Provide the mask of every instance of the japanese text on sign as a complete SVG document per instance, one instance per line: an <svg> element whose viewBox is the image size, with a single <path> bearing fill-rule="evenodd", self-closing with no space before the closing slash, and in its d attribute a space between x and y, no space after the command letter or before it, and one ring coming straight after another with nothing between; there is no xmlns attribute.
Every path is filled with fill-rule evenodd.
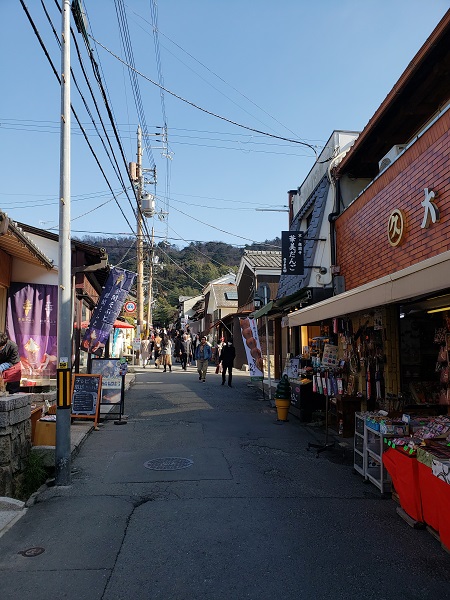
<svg viewBox="0 0 450 600"><path fill-rule="evenodd" d="M282 274L293 275L301 275L304 271L304 239L303 232L295 231L284 231L282 234Z"/></svg>

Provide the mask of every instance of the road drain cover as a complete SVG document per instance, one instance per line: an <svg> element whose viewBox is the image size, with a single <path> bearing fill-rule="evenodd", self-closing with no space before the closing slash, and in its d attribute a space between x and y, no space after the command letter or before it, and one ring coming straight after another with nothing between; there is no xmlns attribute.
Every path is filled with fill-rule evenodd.
<svg viewBox="0 0 450 600"><path fill-rule="evenodd" d="M144 467L151 470L162 471L171 471L183 469L191 467L193 464L193 460L185 458L173 457L167 458L160 458L151 460L144 463Z"/></svg>
<svg viewBox="0 0 450 600"><path fill-rule="evenodd" d="M45 549L41 547L33 547L19 552L18 553L25 557L33 557L37 556L41 554L45 551Z"/></svg>

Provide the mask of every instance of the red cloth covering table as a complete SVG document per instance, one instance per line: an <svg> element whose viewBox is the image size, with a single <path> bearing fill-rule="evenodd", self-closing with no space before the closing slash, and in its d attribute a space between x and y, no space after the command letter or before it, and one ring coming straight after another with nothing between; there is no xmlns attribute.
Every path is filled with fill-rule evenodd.
<svg viewBox="0 0 450 600"><path fill-rule="evenodd" d="M439 494L439 484L443 484L432 474L432 469L421 462L417 462L418 469L420 492L422 507L423 518L426 524L433 528L437 533L439 530L439 511L437 498ZM450 508L450 499L449 501L449 510Z"/></svg>
<svg viewBox="0 0 450 600"><path fill-rule="evenodd" d="M436 480L436 501L438 509L439 529L440 542L450 551L450 476L448 464L446 461L441 462L439 459L433 459L432 466L433 475Z"/></svg>
<svg viewBox="0 0 450 600"><path fill-rule="evenodd" d="M423 518L420 487L419 482L418 462L415 456L408 454L401 448L397 449L389 448L383 454L383 462L386 469L390 475L395 489L399 497L400 504L402 508L410 517L416 521L423 522Z"/></svg>

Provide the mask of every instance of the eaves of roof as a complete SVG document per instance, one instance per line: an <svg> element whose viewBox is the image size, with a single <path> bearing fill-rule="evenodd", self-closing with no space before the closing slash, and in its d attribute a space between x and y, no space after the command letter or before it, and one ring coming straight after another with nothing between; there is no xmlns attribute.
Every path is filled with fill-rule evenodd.
<svg viewBox="0 0 450 600"><path fill-rule="evenodd" d="M53 260L48 257L39 248L26 234L18 224L10 220L6 213L0 212L0 248L8 254L25 262L44 267L49 270L54 268Z"/></svg>
<svg viewBox="0 0 450 600"><path fill-rule="evenodd" d="M351 149L343 159L337 170L338 175L348 174L354 177L373 177L379 172L378 162L394 145L406 143L415 135L420 128L445 106L450 97L450 10L449 10L417 53L357 139Z"/></svg>

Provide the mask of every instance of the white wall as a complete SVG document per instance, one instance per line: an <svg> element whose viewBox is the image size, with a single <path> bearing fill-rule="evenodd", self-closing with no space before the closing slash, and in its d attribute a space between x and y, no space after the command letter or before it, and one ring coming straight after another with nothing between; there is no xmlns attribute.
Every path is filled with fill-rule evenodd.
<svg viewBox="0 0 450 600"><path fill-rule="evenodd" d="M330 137L321 153L305 179L298 189L298 193L293 199L293 214L295 216L303 205L308 199L327 171L330 163L330 159L340 153L349 150L359 135L357 132L353 132L335 131Z"/></svg>
<svg viewBox="0 0 450 600"><path fill-rule="evenodd" d="M24 232L27 237L31 239L36 246L49 258L53 261L56 268L58 264L59 258L59 245L58 241L56 241L30 233L26 233Z"/></svg>
<svg viewBox="0 0 450 600"><path fill-rule="evenodd" d="M13 257L12 266L12 273L11 280L12 282L45 284L58 285L58 273L56 269L48 270L43 266L40 267L23 261Z"/></svg>

